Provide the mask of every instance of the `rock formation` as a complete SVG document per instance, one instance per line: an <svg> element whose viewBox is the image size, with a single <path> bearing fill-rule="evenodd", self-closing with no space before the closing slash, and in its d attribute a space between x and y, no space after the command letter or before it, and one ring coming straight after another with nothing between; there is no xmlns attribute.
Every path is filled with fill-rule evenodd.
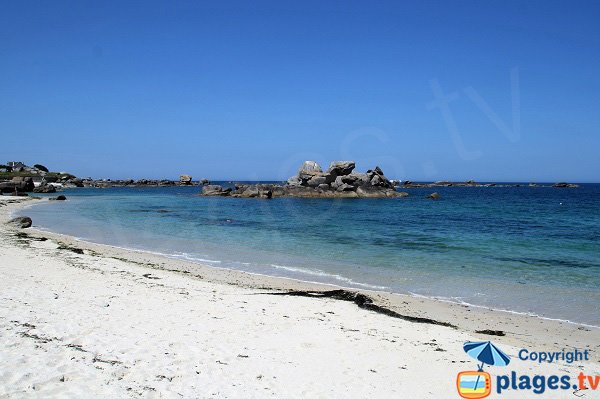
<svg viewBox="0 0 600 399"><path fill-rule="evenodd" d="M576 184L563 182L558 182L560 183L556 183L552 186L555 188L577 188L580 186Z"/></svg>
<svg viewBox="0 0 600 399"><path fill-rule="evenodd" d="M235 190L229 189L224 189L220 186L207 186L203 188L202 195L209 196L226 196L246 198L299 197L310 198L366 198L401 197L409 195L405 193L400 193L396 191L393 185L385 176L382 170L378 167L365 173L354 173L355 161L340 161L332 162L325 173L316 161L305 161L301 166L295 176L290 177L285 185L271 184L256 184L252 185L240 184L236 185Z"/></svg>
<svg viewBox="0 0 600 399"><path fill-rule="evenodd" d="M179 181L181 185L191 185L192 183L192 176L188 175L181 175Z"/></svg>

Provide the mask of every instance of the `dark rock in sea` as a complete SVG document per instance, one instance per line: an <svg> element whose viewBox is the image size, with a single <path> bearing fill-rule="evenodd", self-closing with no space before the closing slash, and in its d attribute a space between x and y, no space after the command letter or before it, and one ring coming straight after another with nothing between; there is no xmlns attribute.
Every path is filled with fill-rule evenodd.
<svg viewBox="0 0 600 399"><path fill-rule="evenodd" d="M200 180L200 184L203 185L208 185L210 184L210 180L209 180L205 178L204 178Z"/></svg>
<svg viewBox="0 0 600 399"><path fill-rule="evenodd" d="M447 181L437 181L433 183L433 186L447 186L449 187L454 185L454 183Z"/></svg>
<svg viewBox="0 0 600 399"><path fill-rule="evenodd" d="M436 192L433 193L428 196L429 200L430 199L436 200L440 198L441 196Z"/></svg>
<svg viewBox="0 0 600 399"><path fill-rule="evenodd" d="M67 199L66 196L62 195L58 195L60 196L54 197L49 198L49 200L64 201Z"/></svg>
<svg viewBox="0 0 600 399"><path fill-rule="evenodd" d="M223 189L223 187L219 185L207 185L202 188L202 195L207 196L226 196L230 195L231 191L232 191L231 188Z"/></svg>
<svg viewBox="0 0 600 399"><path fill-rule="evenodd" d="M558 188L578 188L579 186L580 185L569 183L564 182L554 183L553 187Z"/></svg>
<svg viewBox="0 0 600 399"><path fill-rule="evenodd" d="M32 219L29 217L17 217L8 221L7 224L20 228L27 228L31 227L32 223Z"/></svg>

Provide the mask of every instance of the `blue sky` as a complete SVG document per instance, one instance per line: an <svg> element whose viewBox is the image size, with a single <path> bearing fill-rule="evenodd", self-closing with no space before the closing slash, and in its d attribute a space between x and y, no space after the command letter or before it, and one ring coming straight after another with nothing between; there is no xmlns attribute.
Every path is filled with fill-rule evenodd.
<svg viewBox="0 0 600 399"><path fill-rule="evenodd" d="M21 160L96 178L174 178L183 173L214 179L282 179L294 173L303 159L313 159L325 165L335 159L353 159L362 171L379 164L390 178L418 180L575 181L599 182L600 172L600 6L593 2L576 1L338 2L311 1L293 2L33 2L3 2L0 13L0 161Z"/></svg>

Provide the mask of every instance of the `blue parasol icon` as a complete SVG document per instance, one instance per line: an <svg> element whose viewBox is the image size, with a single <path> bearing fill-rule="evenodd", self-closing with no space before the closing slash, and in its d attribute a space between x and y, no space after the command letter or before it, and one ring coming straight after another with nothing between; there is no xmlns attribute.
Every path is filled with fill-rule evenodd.
<svg viewBox="0 0 600 399"><path fill-rule="evenodd" d="M466 342L463 346L464 351L473 358L481 362L479 368L480 372L483 368L483 364L486 364L496 366L505 366L509 364L510 360L509 356L504 353L490 341L485 341L481 342Z"/></svg>
<svg viewBox="0 0 600 399"><path fill-rule="evenodd" d="M502 351L489 341L484 341L482 342L468 342L464 343L463 348L466 353L473 358L481 362L481 365L478 366L478 371L483 371L483 365L486 364L496 366L505 366L509 364L510 360L509 356L502 352ZM474 386L477 387L480 378L479 374Z"/></svg>

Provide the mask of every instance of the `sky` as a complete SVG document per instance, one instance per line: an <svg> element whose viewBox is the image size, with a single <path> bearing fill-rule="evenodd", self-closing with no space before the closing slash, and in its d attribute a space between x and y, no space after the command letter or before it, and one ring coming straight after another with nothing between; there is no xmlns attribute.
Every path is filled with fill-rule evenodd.
<svg viewBox="0 0 600 399"><path fill-rule="evenodd" d="M147 0L143 2L107 1L3 2L0 8L0 163L13 160L44 164L52 170L70 172L81 177L108 178L174 178L189 173L196 179L229 180L285 179L294 174L303 160L315 160L325 168L333 160L354 160L360 172L379 165L389 178L406 180L555 181L600 182L600 3L589 1L250 1L187 2Z"/></svg>

